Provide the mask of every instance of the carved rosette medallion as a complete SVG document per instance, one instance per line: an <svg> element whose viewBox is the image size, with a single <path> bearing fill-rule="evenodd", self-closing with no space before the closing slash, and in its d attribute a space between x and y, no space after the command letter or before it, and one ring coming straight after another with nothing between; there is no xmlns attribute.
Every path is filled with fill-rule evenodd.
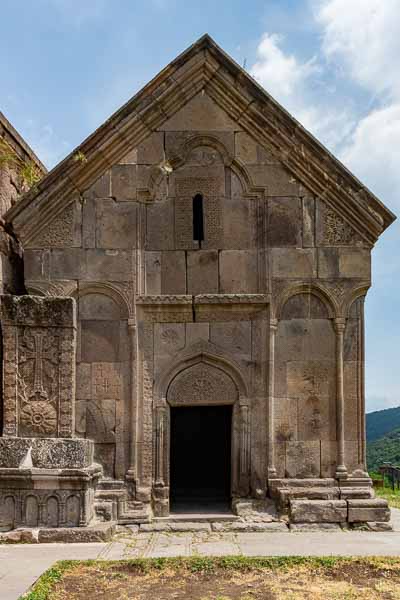
<svg viewBox="0 0 400 600"><path fill-rule="evenodd" d="M57 334L50 334L45 329L26 329L19 338L18 351L19 360L18 377L19 423L22 435L37 436L44 435L53 436L57 434L57 420L59 399L58 354L59 340Z"/></svg>
<svg viewBox="0 0 400 600"><path fill-rule="evenodd" d="M235 402L238 394L237 389L232 379L220 369L214 367L204 363L198 363L193 366L188 368L174 378L170 386L168 392L168 401L172 404L180 405L185 404L231 404Z"/></svg>

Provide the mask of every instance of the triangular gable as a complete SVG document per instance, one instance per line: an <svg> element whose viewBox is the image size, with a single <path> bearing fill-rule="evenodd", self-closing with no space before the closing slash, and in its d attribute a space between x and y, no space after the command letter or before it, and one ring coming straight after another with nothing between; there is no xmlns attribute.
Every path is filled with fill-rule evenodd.
<svg viewBox="0 0 400 600"><path fill-rule="evenodd" d="M396 217L329 152L215 43L209 36L205 35L172 62L56 167L12 208L5 216L23 243L27 243L72 201L94 183L103 172L121 160L129 147L137 146L170 119L202 89L234 121L261 145L276 157L293 176L351 225L371 246L383 230L393 222Z"/></svg>

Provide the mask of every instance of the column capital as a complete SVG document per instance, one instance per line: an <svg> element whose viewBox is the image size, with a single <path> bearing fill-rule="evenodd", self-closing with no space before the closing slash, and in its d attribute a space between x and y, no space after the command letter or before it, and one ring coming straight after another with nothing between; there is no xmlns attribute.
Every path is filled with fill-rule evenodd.
<svg viewBox="0 0 400 600"><path fill-rule="evenodd" d="M338 317L334 319L334 323L336 332L340 333L344 331L346 326L346 318L340 317Z"/></svg>
<svg viewBox="0 0 400 600"><path fill-rule="evenodd" d="M132 329L135 330L136 328L136 320L133 318L128 318L128 327L131 331Z"/></svg>
<svg viewBox="0 0 400 600"><path fill-rule="evenodd" d="M276 331L278 324L278 319L274 318L271 318L269 324L270 330L275 331Z"/></svg>

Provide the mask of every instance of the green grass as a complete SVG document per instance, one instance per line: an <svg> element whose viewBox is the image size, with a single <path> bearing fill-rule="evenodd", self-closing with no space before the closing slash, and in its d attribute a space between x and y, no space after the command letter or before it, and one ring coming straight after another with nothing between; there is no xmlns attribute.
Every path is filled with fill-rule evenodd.
<svg viewBox="0 0 400 600"><path fill-rule="evenodd" d="M382 488L375 488L376 496L386 499L388 502L390 507L396 508L400 508L400 490L396 489L394 490L390 487L386 487Z"/></svg>
<svg viewBox="0 0 400 600"><path fill-rule="evenodd" d="M36 583L31 591L28 592L21 596L21 600L45 600L50 599L50 594L54 587L62 578L65 572L72 570L74 567L79 565L79 561L59 561L42 575Z"/></svg>

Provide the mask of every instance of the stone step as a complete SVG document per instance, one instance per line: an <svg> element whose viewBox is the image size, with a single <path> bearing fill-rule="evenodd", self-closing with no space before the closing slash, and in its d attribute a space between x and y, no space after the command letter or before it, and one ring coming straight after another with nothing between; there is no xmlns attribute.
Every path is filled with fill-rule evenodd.
<svg viewBox="0 0 400 600"><path fill-rule="evenodd" d="M153 522L140 525L139 532L186 532L211 532L211 524L208 522L199 523L201 522L184 522L180 523L176 522L161 522L151 521Z"/></svg>
<svg viewBox="0 0 400 600"><path fill-rule="evenodd" d="M166 517L156 517L152 520L155 522L166 523L184 523L188 522L201 523L230 523L240 521L240 517L236 515L232 514L223 514L221 515L217 514L213 515L213 514L192 513L190 514L172 514Z"/></svg>
<svg viewBox="0 0 400 600"><path fill-rule="evenodd" d="M269 480L269 486L271 490L281 489L287 487L294 488L298 487L303 488L324 488L337 487L337 481L332 478L305 478L301 479L291 478L283 478L281 479L273 479Z"/></svg>
<svg viewBox="0 0 400 600"><path fill-rule="evenodd" d="M343 500L303 500L291 499L289 513L290 523L343 523L347 521L347 501Z"/></svg>
<svg viewBox="0 0 400 600"><path fill-rule="evenodd" d="M139 502L130 501L125 503L122 510L121 509L118 515L118 524L122 525L131 524L137 524L148 523L152 518L152 512L150 507Z"/></svg>
<svg viewBox="0 0 400 600"><path fill-rule="evenodd" d="M289 502L293 499L324 500L335 500L340 498L338 487L325 487L317 488L319 487L309 488L295 487L293 488L281 488L276 491L276 497L278 505L282 508L286 508L289 506Z"/></svg>

